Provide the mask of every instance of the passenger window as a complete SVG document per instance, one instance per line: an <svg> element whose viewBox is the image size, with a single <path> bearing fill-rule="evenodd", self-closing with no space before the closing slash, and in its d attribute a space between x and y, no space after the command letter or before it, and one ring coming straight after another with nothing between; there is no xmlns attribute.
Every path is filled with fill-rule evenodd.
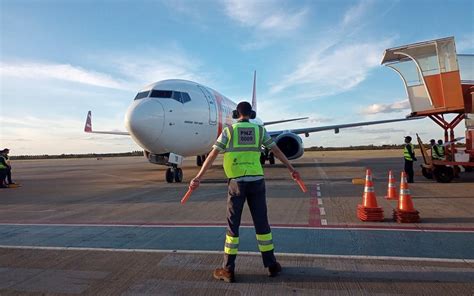
<svg viewBox="0 0 474 296"><path fill-rule="evenodd" d="M139 92L134 99L135 100L137 100L148 97L148 93L149 95L150 91L145 91L143 92Z"/></svg>
<svg viewBox="0 0 474 296"><path fill-rule="evenodd" d="M172 91L166 90L152 90L151 93L150 97L159 98L171 98L173 93Z"/></svg>

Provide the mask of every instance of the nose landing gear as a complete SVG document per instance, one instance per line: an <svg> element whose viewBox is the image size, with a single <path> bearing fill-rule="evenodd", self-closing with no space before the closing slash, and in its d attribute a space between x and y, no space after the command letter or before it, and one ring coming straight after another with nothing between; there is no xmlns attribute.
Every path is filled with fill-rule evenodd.
<svg viewBox="0 0 474 296"><path fill-rule="evenodd" d="M180 183L183 181L183 173L182 169L175 166L171 167L173 168L168 168L166 171L165 175L166 181L167 183L171 183L175 182Z"/></svg>

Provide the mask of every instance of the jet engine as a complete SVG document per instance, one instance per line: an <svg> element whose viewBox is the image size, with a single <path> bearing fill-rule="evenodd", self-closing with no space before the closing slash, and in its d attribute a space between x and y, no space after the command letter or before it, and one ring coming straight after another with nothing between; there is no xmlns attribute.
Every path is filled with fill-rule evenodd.
<svg viewBox="0 0 474 296"><path fill-rule="evenodd" d="M300 158L303 155L304 151L303 143L301 137L293 133L287 132L279 135L275 138L276 144L289 160L296 159Z"/></svg>

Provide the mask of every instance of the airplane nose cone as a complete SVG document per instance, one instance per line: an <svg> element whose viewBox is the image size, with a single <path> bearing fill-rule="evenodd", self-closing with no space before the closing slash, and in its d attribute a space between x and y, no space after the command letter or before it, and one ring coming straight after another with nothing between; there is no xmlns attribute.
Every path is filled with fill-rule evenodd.
<svg viewBox="0 0 474 296"><path fill-rule="evenodd" d="M156 100L152 99L143 99L141 100L134 101L127 111L125 121L126 127L129 132L136 143L146 150L152 152L156 149L157 143L162 132L165 120L165 113L162 104Z"/></svg>

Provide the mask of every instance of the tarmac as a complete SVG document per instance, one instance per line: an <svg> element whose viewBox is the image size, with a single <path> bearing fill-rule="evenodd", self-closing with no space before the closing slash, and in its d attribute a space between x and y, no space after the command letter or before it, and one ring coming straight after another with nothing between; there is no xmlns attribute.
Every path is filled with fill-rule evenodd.
<svg viewBox="0 0 474 296"><path fill-rule="evenodd" d="M401 224L392 221L392 211L398 202L384 199L387 190L388 170L393 170L398 183L403 163L400 151L373 151L306 152L304 157L293 162L309 189L307 193L302 192L282 165L265 165L268 211L273 233L276 254L283 267L283 273L277 278L268 278L259 255L250 214L246 207L243 216L235 284L228 284L212 279L212 270L221 264L225 233L226 181L219 159L206 176L204 182L184 206L179 202L187 189L188 182L198 171L193 158L184 162L184 184L167 184L164 180L164 168L148 163L143 157L14 161L14 178L22 187L0 190L0 295L278 295L474 295L474 173L466 173L448 185L427 180L417 173L414 184L410 184L414 204L421 217L421 222ZM372 169L378 203L384 210L385 222L363 222L357 219L356 209L362 198L363 186L352 184L352 178L363 178L367 167Z"/></svg>

